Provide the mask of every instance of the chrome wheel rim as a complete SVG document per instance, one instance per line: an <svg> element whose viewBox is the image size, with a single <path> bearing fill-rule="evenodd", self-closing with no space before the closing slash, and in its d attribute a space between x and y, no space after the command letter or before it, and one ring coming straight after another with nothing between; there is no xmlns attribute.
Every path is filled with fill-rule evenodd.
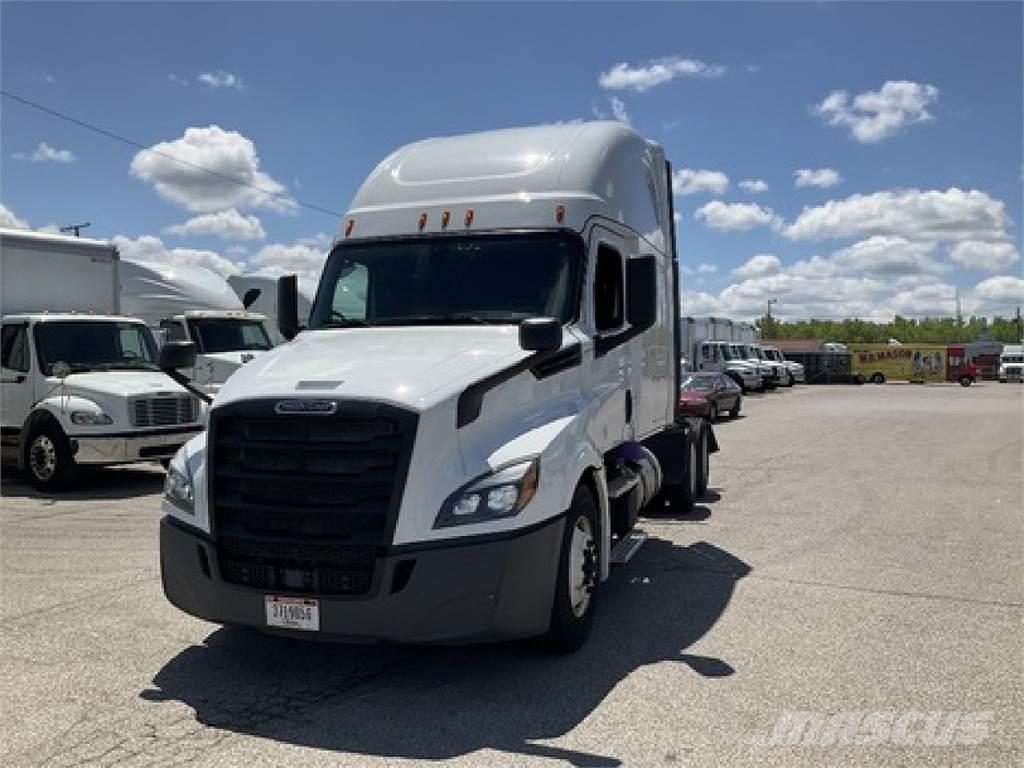
<svg viewBox="0 0 1024 768"><path fill-rule="evenodd" d="M34 438L30 447L30 466L34 476L41 481L49 480L54 475L57 465L56 448L54 443L48 435L39 435Z"/></svg>
<svg viewBox="0 0 1024 768"><path fill-rule="evenodd" d="M589 519L583 515L576 519L573 528L569 560L569 576L568 583L570 607L575 617L580 618L585 615L589 607L594 575L594 540L592 527Z"/></svg>

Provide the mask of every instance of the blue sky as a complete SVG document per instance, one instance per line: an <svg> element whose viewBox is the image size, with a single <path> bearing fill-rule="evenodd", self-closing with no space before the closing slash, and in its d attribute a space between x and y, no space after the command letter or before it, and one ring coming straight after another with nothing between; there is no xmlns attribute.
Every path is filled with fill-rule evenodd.
<svg viewBox="0 0 1024 768"><path fill-rule="evenodd" d="M91 221L90 235L116 239L127 255L206 264L222 270L298 270L313 278L337 218L293 205L287 196L344 212L364 175L393 148L418 138L514 125L618 116L665 147L678 175L679 248L689 313L755 317L772 297L781 317L952 314L957 289L968 312L1009 314L1024 298L1022 274L1022 3L507 4L67 4L2 3L2 88L140 142L281 192L276 198L222 183L5 99L0 102L0 195L5 215L33 227ZM739 186L759 179L768 189L757 192Z"/></svg>

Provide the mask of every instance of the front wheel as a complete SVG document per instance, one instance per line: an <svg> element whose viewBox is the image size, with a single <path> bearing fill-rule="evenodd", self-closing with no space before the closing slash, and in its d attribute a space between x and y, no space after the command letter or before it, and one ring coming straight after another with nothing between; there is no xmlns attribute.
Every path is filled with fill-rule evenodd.
<svg viewBox="0 0 1024 768"><path fill-rule="evenodd" d="M879 372L875 372L870 378L871 383L879 385L885 383L885 378L883 374Z"/></svg>
<svg viewBox="0 0 1024 768"><path fill-rule="evenodd" d="M973 379L968 376L964 376L960 378L959 382L962 387L969 387L973 383Z"/></svg>
<svg viewBox="0 0 1024 768"><path fill-rule="evenodd" d="M788 380L787 387L793 387L795 383L795 378L791 372L788 376Z"/></svg>
<svg viewBox="0 0 1024 768"><path fill-rule="evenodd" d="M78 468L72 455L69 440L56 423L44 423L32 429L27 440L25 451L25 466L28 472L30 482L37 490L49 492L63 490L69 487L76 477Z"/></svg>
<svg viewBox="0 0 1024 768"><path fill-rule="evenodd" d="M741 408L741 398L737 397L735 404L729 412L731 418L735 419L739 416Z"/></svg>
<svg viewBox="0 0 1024 768"><path fill-rule="evenodd" d="M547 638L554 650L563 653L573 652L582 647L591 632L598 579L598 509L592 493L587 487L581 486L576 489L567 515L560 555L552 612Z"/></svg>

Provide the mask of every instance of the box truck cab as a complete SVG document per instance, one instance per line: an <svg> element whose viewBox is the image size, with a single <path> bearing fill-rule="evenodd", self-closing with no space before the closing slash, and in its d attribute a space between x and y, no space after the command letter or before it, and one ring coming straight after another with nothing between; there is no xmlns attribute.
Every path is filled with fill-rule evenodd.
<svg viewBox="0 0 1024 768"><path fill-rule="evenodd" d="M226 280L247 311L259 314L266 318L265 327L273 346L283 343L287 340L281 335L278 326L278 276L255 274L230 275ZM301 278L298 284L298 315L304 324L308 321L316 286L307 286Z"/></svg>
<svg viewBox="0 0 1024 768"><path fill-rule="evenodd" d="M724 341L705 341L699 343L695 351L696 371L715 371L725 373L745 391L758 390L763 389L764 383L759 366L753 365L739 357L730 342Z"/></svg>
<svg viewBox="0 0 1024 768"><path fill-rule="evenodd" d="M223 277L207 268L125 259L120 266L121 306L123 313L142 319L153 329L159 344L169 340L191 340L197 345L197 364L187 373L195 386L212 395L239 368L270 349L272 342L266 326L266 316L248 311L235 291Z"/></svg>
<svg viewBox="0 0 1024 768"><path fill-rule="evenodd" d="M774 388L785 381L786 376L781 365L766 358L760 346L755 343L745 343L738 345L739 353L747 363L758 366L763 382L764 388Z"/></svg>
<svg viewBox="0 0 1024 768"><path fill-rule="evenodd" d="M998 378L1000 382L1019 382L1024 381L1024 345L1005 345L1001 354L998 372Z"/></svg>
<svg viewBox="0 0 1024 768"><path fill-rule="evenodd" d="M209 428L177 454L169 469L160 544L164 590L173 605L208 620L297 635L416 642L489 640L547 634L558 649L576 649L585 639L613 559L627 556L642 538L632 532L639 510L668 498L685 509L708 482L708 453L717 449L709 424L679 416L679 305L669 170L663 150L620 123L599 122L495 131L412 143L385 158L359 188L323 271L308 327L298 333L294 280L284 280L279 303L283 334L294 339L245 366L222 387L209 412ZM162 362L168 369L186 366L193 351L187 343L166 344Z"/></svg>
<svg viewBox="0 0 1024 768"><path fill-rule="evenodd" d="M6 229L0 231L0 261L3 315L0 321L0 388L3 461L26 469L30 482L42 490L59 490L73 484L79 464L102 465L169 459L187 440L201 430L200 404L158 368L157 348L150 330L139 320L119 315L119 254L111 244L95 240Z"/></svg>
<svg viewBox="0 0 1024 768"><path fill-rule="evenodd" d="M805 383L805 372L802 364L794 361L787 360L780 349L776 347L762 345L761 349L766 361L774 365L779 365L783 366L785 377L783 383L787 386L793 386L795 382Z"/></svg>

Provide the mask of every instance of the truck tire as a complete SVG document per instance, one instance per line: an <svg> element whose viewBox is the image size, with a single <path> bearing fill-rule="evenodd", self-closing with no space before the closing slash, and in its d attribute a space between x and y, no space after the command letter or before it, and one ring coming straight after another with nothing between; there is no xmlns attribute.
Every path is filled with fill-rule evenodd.
<svg viewBox="0 0 1024 768"><path fill-rule="evenodd" d="M795 378L793 374L789 372L788 376L788 380L787 387L793 387L795 383Z"/></svg>
<svg viewBox="0 0 1024 768"><path fill-rule="evenodd" d="M49 492L65 490L72 484L77 475L78 468L72 455L69 441L57 423L47 420L32 427L25 445L24 464L31 484L40 491Z"/></svg>
<svg viewBox="0 0 1024 768"><path fill-rule="evenodd" d="M741 406L741 399L737 396L736 402L733 408L729 412L730 417L733 419L737 418L740 414Z"/></svg>
<svg viewBox="0 0 1024 768"><path fill-rule="evenodd" d="M671 513L675 515L687 515L692 512L698 495L698 472L694 470L698 467L699 455L698 440L692 440L687 436L687 447L686 476L683 483L675 484L665 484L653 508L661 508L667 500Z"/></svg>
<svg viewBox="0 0 1024 768"><path fill-rule="evenodd" d="M974 381L972 377L966 376L962 376L959 380L960 385L963 387L969 387Z"/></svg>
<svg viewBox="0 0 1024 768"><path fill-rule="evenodd" d="M697 442L696 471L695 494L694 501L705 494L708 488L710 471L709 460L708 434L706 429L701 429Z"/></svg>
<svg viewBox="0 0 1024 768"><path fill-rule="evenodd" d="M562 542L547 640L553 650L559 653L571 653L581 648L590 634L596 602L598 579L598 558L597 549L599 537L597 504L590 489L581 484L575 491L566 519Z"/></svg>
<svg viewBox="0 0 1024 768"><path fill-rule="evenodd" d="M885 380L884 375L880 372L875 372L870 378L871 383L876 384L884 384Z"/></svg>

